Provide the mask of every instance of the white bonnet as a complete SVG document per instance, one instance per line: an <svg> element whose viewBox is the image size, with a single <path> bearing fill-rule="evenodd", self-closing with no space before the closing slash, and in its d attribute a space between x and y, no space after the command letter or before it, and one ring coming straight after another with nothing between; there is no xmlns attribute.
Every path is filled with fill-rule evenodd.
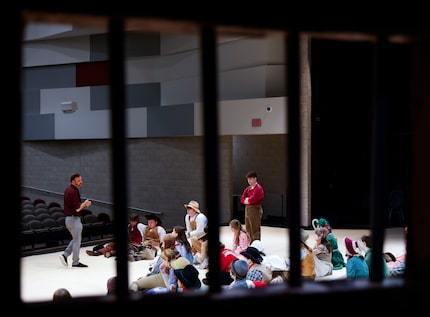
<svg viewBox="0 0 430 317"><path fill-rule="evenodd" d="M281 257L277 255L270 255L265 258L264 262L267 268L271 270L272 271L288 271L289 269L289 267L286 260Z"/></svg>
<svg viewBox="0 0 430 317"><path fill-rule="evenodd" d="M259 251L261 255L265 256L264 247L263 242L262 244L261 240L255 240L249 245L255 248Z"/></svg>

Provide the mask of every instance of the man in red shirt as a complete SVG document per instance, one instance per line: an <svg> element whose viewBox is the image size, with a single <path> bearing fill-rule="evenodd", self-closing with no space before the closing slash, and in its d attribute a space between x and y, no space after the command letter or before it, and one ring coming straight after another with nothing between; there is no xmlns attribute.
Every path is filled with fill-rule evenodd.
<svg viewBox="0 0 430 317"><path fill-rule="evenodd" d="M246 230L249 236L249 243L251 243L255 240L261 240L261 223L263 212L262 206L264 197L264 192L263 188L257 181L257 173L254 171L250 171L246 174L246 178L249 186L245 188L241 197L240 202L245 205L245 224Z"/></svg>
<svg viewBox="0 0 430 317"><path fill-rule="evenodd" d="M59 257L63 266L68 266L67 258L73 253L72 262L72 267L87 267L87 265L80 263L80 251L82 236L83 225L81 220L80 213L84 208L91 206L91 201L89 200L81 201L79 189L83 186L82 176L78 173L72 174L70 179L71 183L64 191L64 206L65 224L72 237L68 245L64 251Z"/></svg>

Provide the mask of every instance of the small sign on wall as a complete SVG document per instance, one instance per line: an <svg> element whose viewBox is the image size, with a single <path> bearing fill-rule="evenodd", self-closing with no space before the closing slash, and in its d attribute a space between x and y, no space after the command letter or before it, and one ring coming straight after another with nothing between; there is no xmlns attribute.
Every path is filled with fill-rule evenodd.
<svg viewBox="0 0 430 317"><path fill-rule="evenodd" d="M259 118L256 118L252 119L252 127L261 127L261 119Z"/></svg>

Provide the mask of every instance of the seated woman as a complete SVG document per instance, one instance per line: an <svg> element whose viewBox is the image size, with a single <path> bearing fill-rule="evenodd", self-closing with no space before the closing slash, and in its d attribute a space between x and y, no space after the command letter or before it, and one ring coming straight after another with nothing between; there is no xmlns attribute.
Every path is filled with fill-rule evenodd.
<svg viewBox="0 0 430 317"><path fill-rule="evenodd" d="M315 264L315 273L316 277L321 277L333 274L332 273L333 268L332 259L332 249L330 244L327 239L329 232L325 227L320 227L315 229L315 236L316 234L315 243L312 253L313 253Z"/></svg>
<svg viewBox="0 0 430 317"><path fill-rule="evenodd" d="M133 292L143 291L145 292L149 290L155 288L165 288L172 289L172 279L173 273L171 272L172 268L183 266L191 263L187 259L183 257L175 250L170 249L166 249L162 251L160 256L162 260L162 263L159 268L159 273L148 275L141 277L134 281L129 285L129 290Z"/></svg>
<svg viewBox="0 0 430 317"><path fill-rule="evenodd" d="M403 276L405 272L406 264L406 254L403 254L396 257L390 252L389 252L382 253L388 267L389 275L390 276Z"/></svg>
<svg viewBox="0 0 430 317"><path fill-rule="evenodd" d="M232 219L229 224L231 230L233 234L232 243L232 249L239 257L240 253L246 250L250 244L248 235L246 231L243 227L241 223L238 219Z"/></svg>
<svg viewBox="0 0 430 317"><path fill-rule="evenodd" d="M329 233L327 237L327 241L330 243L332 250L332 256L331 261L333 265L333 270L339 270L345 267L346 265L345 261L342 254L339 250L338 247L338 243L337 239L332 232L332 228L329 223L325 218L321 218L319 219L313 219L312 222L313 228L315 229L319 227L323 227L327 229L328 229Z"/></svg>

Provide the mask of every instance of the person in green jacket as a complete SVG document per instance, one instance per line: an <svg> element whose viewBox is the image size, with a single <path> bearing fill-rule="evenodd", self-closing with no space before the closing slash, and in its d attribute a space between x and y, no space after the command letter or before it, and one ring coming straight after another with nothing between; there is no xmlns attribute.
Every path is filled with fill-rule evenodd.
<svg viewBox="0 0 430 317"><path fill-rule="evenodd" d="M342 254L338 248L338 243L337 239L332 232L332 229L328 221L324 218L320 218L318 219L313 219L312 224L314 228L315 229L319 227L323 227L328 229L329 233L327 237L327 239L330 244L332 248L332 257L331 261L333 265L333 270L339 270L345 267L346 265L344 258Z"/></svg>
<svg viewBox="0 0 430 317"><path fill-rule="evenodd" d="M364 259L367 264L369 268L369 274L371 270L371 264L372 250L373 244L372 239L370 235L364 235L360 237L363 245L364 253L365 251ZM390 275L388 265L383 255L382 263L383 265L383 276L385 277L389 277Z"/></svg>

